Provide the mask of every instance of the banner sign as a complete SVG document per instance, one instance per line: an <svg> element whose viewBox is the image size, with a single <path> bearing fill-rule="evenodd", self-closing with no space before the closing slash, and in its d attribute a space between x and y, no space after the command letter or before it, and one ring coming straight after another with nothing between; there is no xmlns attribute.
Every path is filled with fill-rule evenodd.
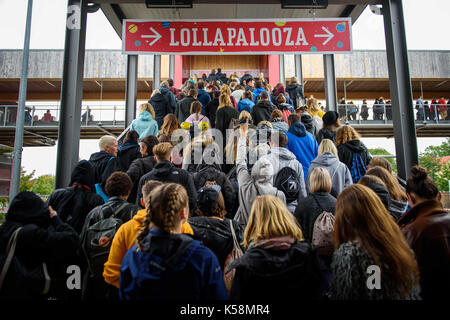
<svg viewBox="0 0 450 320"><path fill-rule="evenodd" d="M162 21L124 20L123 29L123 54L180 54L191 55L244 54L261 54L318 53L323 54L352 52L351 33L351 18L346 18L328 19L294 19L272 20L230 20Z"/></svg>

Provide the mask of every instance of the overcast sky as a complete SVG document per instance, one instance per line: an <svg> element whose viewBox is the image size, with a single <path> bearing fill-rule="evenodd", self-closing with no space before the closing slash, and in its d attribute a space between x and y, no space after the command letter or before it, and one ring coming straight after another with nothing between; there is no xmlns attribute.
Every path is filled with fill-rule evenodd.
<svg viewBox="0 0 450 320"><path fill-rule="evenodd" d="M450 42L447 34L449 27L450 0L403 0L408 48L412 50L450 50ZM34 0L31 38L30 49L63 49L64 44L67 1L61 0ZM28 0L0 0L0 49L22 49L23 45L27 4ZM373 15L367 8L353 26L353 49L385 49L384 29L382 16ZM88 15L86 49L121 49L121 41L101 11ZM53 174L56 166L56 147L34 147L24 148L22 164L27 171L36 170L37 175L46 174ZM383 145L390 153L395 153L394 140L390 139L362 139L370 149ZM87 159L92 152L98 151L97 140L85 140L80 142L80 159ZM419 153L425 150L426 146L439 144L444 140L439 138L431 139L422 139L418 141Z"/></svg>

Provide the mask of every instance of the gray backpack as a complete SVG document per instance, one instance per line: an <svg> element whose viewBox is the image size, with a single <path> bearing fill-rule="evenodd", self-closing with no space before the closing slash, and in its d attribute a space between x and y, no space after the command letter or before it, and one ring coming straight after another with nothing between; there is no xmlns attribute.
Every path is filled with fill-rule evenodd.
<svg viewBox="0 0 450 320"><path fill-rule="evenodd" d="M312 195L315 200L319 206L323 211L317 218L313 226L312 241L311 243L313 247L317 249L318 253L321 255L329 255L333 253L333 239L332 237L335 219L332 213L324 210L317 199Z"/></svg>
<svg viewBox="0 0 450 320"><path fill-rule="evenodd" d="M87 259L89 270L94 277L101 277L103 273L104 265L108 258L112 242L115 235L120 226L124 223L122 220L117 218L116 215L129 204L125 202L114 211L110 205L103 205L100 210L100 220L87 228L82 240L82 244L83 250ZM105 211L109 213L105 218Z"/></svg>

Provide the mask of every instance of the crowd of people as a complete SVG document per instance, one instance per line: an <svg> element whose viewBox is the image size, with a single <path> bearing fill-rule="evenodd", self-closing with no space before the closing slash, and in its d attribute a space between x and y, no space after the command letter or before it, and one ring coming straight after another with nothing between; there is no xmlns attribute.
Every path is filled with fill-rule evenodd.
<svg viewBox="0 0 450 320"><path fill-rule="evenodd" d="M103 136L99 141L100 151L79 162L74 169L68 186L54 191L46 203L32 192L20 192L11 202L4 224L0 226L0 250L5 256L12 251L15 258L6 275L0 275L0 293L2 298L28 297L44 299L127 300L184 300L193 301L226 300L256 301L312 299L352 300L359 299L448 299L450 282L450 214L442 207L437 186L422 167L414 166L405 185L401 185L385 158L372 157L354 128L340 123L340 112L322 110L314 97L305 98L302 87L295 77L287 87L280 83L272 89L263 77L256 79L247 74L240 78L233 74L228 80L219 68L199 79L189 79L181 89L174 88L171 80L163 81L159 89L152 92L149 102L139 106L139 114L122 142L111 136ZM67 288L67 266L79 266L83 277L78 291ZM34 279L22 271L33 270Z"/></svg>

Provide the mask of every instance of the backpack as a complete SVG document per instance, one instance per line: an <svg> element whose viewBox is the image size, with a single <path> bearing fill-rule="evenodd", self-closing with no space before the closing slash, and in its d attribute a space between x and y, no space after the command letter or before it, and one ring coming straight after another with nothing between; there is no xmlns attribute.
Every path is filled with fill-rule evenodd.
<svg viewBox="0 0 450 320"><path fill-rule="evenodd" d="M352 165L350 171L352 177L353 183L357 183L361 178L363 176L364 176L367 170L362 159L360 154L355 152L356 153L353 153L352 161Z"/></svg>
<svg viewBox="0 0 450 320"><path fill-rule="evenodd" d="M319 206L321 208L322 212L316 219L313 226L312 240L311 243L313 247L317 249L319 255L331 255L334 249L332 236L334 227L335 218L332 213L324 210L317 199L312 195L316 202Z"/></svg>
<svg viewBox="0 0 450 320"><path fill-rule="evenodd" d="M89 269L92 275L96 277L102 277L104 265L106 261L107 261L113 239L117 231L123 222L121 219L116 218L116 214L128 205L128 202L125 202L115 210L109 205L103 205L100 209L100 220L87 228L82 240L82 244L83 250L87 259ZM109 211L109 214L105 216L104 211Z"/></svg>
<svg viewBox="0 0 450 320"><path fill-rule="evenodd" d="M274 187L281 191L285 194L286 199L286 203L290 203L298 199L301 185L299 176L296 171L289 167L284 167L277 173L274 184Z"/></svg>
<svg viewBox="0 0 450 320"><path fill-rule="evenodd" d="M19 227L12 234L9 239L5 254L0 254L0 264L1 268L0 279L0 300L25 299L31 298L36 294L46 295L50 289L51 279L48 273L46 262L41 264L33 270L27 270L23 264L14 256L18 235L22 228L23 227Z"/></svg>
<svg viewBox="0 0 450 320"><path fill-rule="evenodd" d="M230 264L236 260L237 260L243 256L243 253L240 246L235 233L232 220L231 219L229 220L230 224L230 228L232 233L233 239L233 248L225 260L224 267L224 280L228 293L230 292L232 283L235 275L235 268L231 269L229 268Z"/></svg>
<svg viewBox="0 0 450 320"><path fill-rule="evenodd" d="M322 118L321 118L317 115L316 114L313 118L313 122L315 127L315 131L317 132L321 129L323 128L323 122Z"/></svg>

